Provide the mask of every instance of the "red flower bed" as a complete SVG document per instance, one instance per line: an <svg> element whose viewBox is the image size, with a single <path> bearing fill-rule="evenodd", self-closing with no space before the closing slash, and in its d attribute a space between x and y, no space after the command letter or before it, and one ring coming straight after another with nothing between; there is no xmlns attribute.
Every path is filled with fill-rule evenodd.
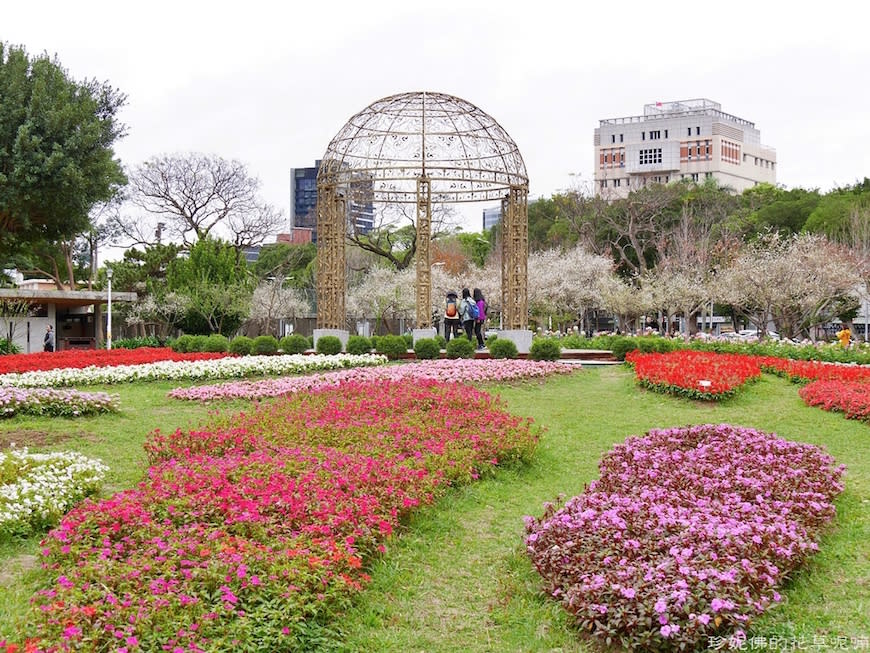
<svg viewBox="0 0 870 653"><path fill-rule="evenodd" d="M410 511L444 493L451 482L468 481L497 466L531 457L537 441L529 421L506 413L497 399L464 385L423 380L413 383L377 380L302 393L237 416L215 416L199 431L152 434L146 446L152 464L147 479L135 489L77 508L44 540L44 564L57 582L36 596L29 625L40 635L39 650L211 651L312 651L336 644L333 623L368 579L363 565L384 550L386 540Z"/></svg>
<svg viewBox="0 0 870 653"><path fill-rule="evenodd" d="M837 379L822 379L810 383L799 390L800 395L808 406L816 406L829 411L842 412L847 418L870 421L870 382L848 381Z"/></svg>
<svg viewBox="0 0 870 653"><path fill-rule="evenodd" d="M787 378L793 382L802 383L818 380L839 380L847 382L853 382L870 381L870 366L832 363L817 361L804 361L778 358L774 357L758 357L759 362L764 370Z"/></svg>
<svg viewBox="0 0 870 653"><path fill-rule="evenodd" d="M636 350L626 355L625 360L633 366L637 380L642 385L652 390L685 396L696 399L709 400L716 400L733 395L744 383L758 379L761 374L761 369L755 357L742 355L683 350L666 353L644 353Z"/></svg>
<svg viewBox="0 0 870 653"><path fill-rule="evenodd" d="M89 350L68 350L57 352L43 352L0 356L0 374L42 371L63 368L105 367L151 363L161 361L206 360L227 357L228 353L178 353L169 348L137 348L139 349Z"/></svg>

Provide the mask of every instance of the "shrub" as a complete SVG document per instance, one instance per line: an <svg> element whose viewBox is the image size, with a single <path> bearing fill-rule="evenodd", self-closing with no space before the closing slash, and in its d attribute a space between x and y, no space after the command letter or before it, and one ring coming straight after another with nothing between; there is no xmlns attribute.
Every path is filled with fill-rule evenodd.
<svg viewBox="0 0 870 653"><path fill-rule="evenodd" d="M435 339L438 344L439 348L440 349L444 349L446 346L447 342L446 338L442 335L440 334L436 334Z"/></svg>
<svg viewBox="0 0 870 653"><path fill-rule="evenodd" d="M407 353L408 347L404 337L396 335L387 335L378 337L376 346L376 351L385 355L391 360L395 360Z"/></svg>
<svg viewBox="0 0 870 653"><path fill-rule="evenodd" d="M253 353L257 355L269 355L277 353L278 345L278 341L274 336L268 335L262 335L255 338L253 342Z"/></svg>
<svg viewBox="0 0 870 653"><path fill-rule="evenodd" d="M562 341L563 348L570 349L587 349L589 339L584 336L572 333L564 338Z"/></svg>
<svg viewBox="0 0 870 653"><path fill-rule="evenodd" d="M301 354L308 350L310 347L308 338L301 334L290 334L292 335L282 337L279 343L279 348L286 354Z"/></svg>
<svg viewBox="0 0 870 653"><path fill-rule="evenodd" d="M446 356L451 359L464 358L474 358L475 354L475 345L464 336L460 336L447 343L446 350Z"/></svg>
<svg viewBox="0 0 870 653"><path fill-rule="evenodd" d="M414 344L414 351L417 359L425 360L433 360L440 357L440 347L438 341L434 338L419 338Z"/></svg>
<svg viewBox="0 0 870 653"><path fill-rule="evenodd" d="M485 345L487 348L491 348L491 345L498 340L498 336L495 334L491 334L493 335L488 336L485 341Z"/></svg>
<svg viewBox="0 0 870 653"><path fill-rule="evenodd" d="M208 352L227 352L229 348L229 340L226 336L219 334L212 334L207 337L203 351Z"/></svg>
<svg viewBox="0 0 870 653"><path fill-rule="evenodd" d="M113 349L136 349L144 347L161 347L165 345L160 339L155 336L147 336L143 337L137 337L117 339L112 341L112 345Z"/></svg>
<svg viewBox="0 0 870 653"><path fill-rule="evenodd" d="M542 360L559 360L561 352L561 346L558 340L554 338L542 338L535 339L530 348L529 359L539 361Z"/></svg>
<svg viewBox="0 0 870 653"><path fill-rule="evenodd" d="M375 335L370 336L370 340L372 344L372 348L378 351L378 341L380 340L381 336Z"/></svg>
<svg viewBox="0 0 870 653"><path fill-rule="evenodd" d="M16 354L21 352L20 348L11 341L5 338L0 338L0 355L5 354Z"/></svg>
<svg viewBox="0 0 870 653"><path fill-rule="evenodd" d="M242 356L250 355L253 350L253 340L246 336L235 336L229 344L229 352Z"/></svg>
<svg viewBox="0 0 870 653"><path fill-rule="evenodd" d="M634 337L622 336L616 336L612 338L610 345L610 349L616 359L622 361L624 360L627 353L638 348L636 342L638 339Z"/></svg>
<svg viewBox="0 0 870 653"><path fill-rule="evenodd" d="M406 350L413 348L414 341L413 340L413 335L410 333L406 333L401 336L405 342Z"/></svg>
<svg viewBox="0 0 870 653"><path fill-rule="evenodd" d="M514 359L518 357L518 351L516 346L513 341L505 339L494 339L490 344L488 340L488 348L492 358L499 359Z"/></svg>
<svg viewBox="0 0 870 653"><path fill-rule="evenodd" d="M209 336L201 334L192 336L189 352L205 352L208 341Z"/></svg>
<svg viewBox="0 0 870 653"><path fill-rule="evenodd" d="M171 343L171 347L175 352L184 353L195 351L191 349L193 341L193 336L187 334L183 334L176 339Z"/></svg>
<svg viewBox="0 0 870 653"><path fill-rule="evenodd" d="M346 349L348 354L359 355L370 353L373 347L370 339L364 336L358 335L349 336Z"/></svg>
<svg viewBox="0 0 870 653"><path fill-rule="evenodd" d="M318 354L329 355L335 355L341 353L342 349L342 345L341 341L337 336L329 335L319 337L316 343L316 351Z"/></svg>

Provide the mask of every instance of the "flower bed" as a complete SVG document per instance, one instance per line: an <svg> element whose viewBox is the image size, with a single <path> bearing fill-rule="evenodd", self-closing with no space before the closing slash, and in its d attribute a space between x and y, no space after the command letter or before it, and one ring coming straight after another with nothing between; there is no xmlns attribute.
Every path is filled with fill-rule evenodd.
<svg viewBox="0 0 870 653"><path fill-rule="evenodd" d="M846 381L837 379L813 381L799 390L799 394L808 406L816 406L829 411L842 412L847 418L865 421L870 421L870 381Z"/></svg>
<svg viewBox="0 0 870 653"><path fill-rule="evenodd" d="M215 359L166 361L134 365L124 365L109 367L90 367L79 369L60 369L0 375L0 385L23 387L59 386L120 383L136 381L220 379L262 375L287 374L297 374L320 370L384 364L387 358L377 355L358 355L340 354L333 356L317 355L313 356L297 355L227 357Z"/></svg>
<svg viewBox="0 0 870 653"><path fill-rule="evenodd" d="M411 510L445 492L451 482L466 481L499 465L529 458L537 442L529 421L506 413L497 399L467 386L433 381L414 383L381 380L312 391L237 416L214 416L199 431L151 434L146 447L152 463L147 479L135 489L77 508L45 539L44 564L58 581L35 597L31 623L45 649L231 651L253 649L267 651L317 650L335 636L328 627L369 578L362 569Z"/></svg>
<svg viewBox="0 0 870 653"><path fill-rule="evenodd" d="M108 468L98 460L90 459L75 452L33 454L22 448L0 453L0 539L14 535L19 536L57 524L62 516L73 506L87 496L98 492Z"/></svg>
<svg viewBox="0 0 870 653"><path fill-rule="evenodd" d="M750 620L781 599L776 589L816 548L820 531L836 514L831 500L840 492L843 467L834 467L833 459L815 446L790 442L767 433L725 424L650 431L646 436L630 438L610 451L600 463L601 478L562 506L548 505L542 518L527 518L527 552L546 583L548 591L576 616L581 631L634 650L655 651L694 650L714 636L726 635L740 641Z"/></svg>
<svg viewBox="0 0 870 653"><path fill-rule="evenodd" d="M702 400L718 400L734 395L738 389L746 383L760 378L761 369L755 357L731 354L720 354L687 350L681 350L665 353L642 353L636 350L626 354L625 360L633 366L638 384L655 391L679 395Z"/></svg>
<svg viewBox="0 0 870 653"><path fill-rule="evenodd" d="M59 390L48 388L19 389L0 386L0 417L10 417L20 413L35 415L74 417L116 411L118 407L118 397L101 392L91 393L74 390Z"/></svg>
<svg viewBox="0 0 870 653"><path fill-rule="evenodd" d="M759 357L759 361L764 370L787 378L791 381L797 383L804 383L817 380L838 380L846 382L855 382L870 381L870 366L866 365L843 364L814 361L805 361L791 360L773 357Z"/></svg>
<svg viewBox="0 0 870 653"><path fill-rule="evenodd" d="M377 380L392 381L430 379L463 382L507 381L528 378L536 378L558 373L570 373L577 369L578 365L522 360L491 360L439 359L385 367L345 370L301 377L273 379L250 382L239 382L174 389L168 395L173 398L204 401L222 399L252 399L278 396L325 387L333 387L348 381L364 382Z"/></svg>
<svg viewBox="0 0 870 653"><path fill-rule="evenodd" d="M67 368L103 367L123 365L137 365L169 360L178 361L210 360L229 356L225 353L178 353L169 348L152 348L100 350L68 350L56 352L43 352L0 356L0 374L18 373Z"/></svg>

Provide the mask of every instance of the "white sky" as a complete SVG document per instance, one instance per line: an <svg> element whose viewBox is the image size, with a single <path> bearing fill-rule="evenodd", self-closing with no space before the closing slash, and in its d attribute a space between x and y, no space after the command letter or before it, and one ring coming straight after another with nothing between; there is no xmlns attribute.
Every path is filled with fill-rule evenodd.
<svg viewBox="0 0 870 653"><path fill-rule="evenodd" d="M289 168L312 166L347 119L381 97L408 91L435 91L460 96L494 117L517 142L529 172L531 200L592 179L593 131L600 119L642 114L644 103L704 97L720 102L724 111L752 121L761 131L762 142L777 149L778 184L826 189L870 176L870 5L864 2L684 1L559 2L393 1L167 1L129 2L49 0L37 3L6 2L0 14L0 39L34 53L55 53L74 78L106 80L129 96L121 117L130 132L115 148L126 167L163 153L196 151L239 159L262 181L262 199L289 212ZM480 230L480 205L467 212L465 229Z"/></svg>

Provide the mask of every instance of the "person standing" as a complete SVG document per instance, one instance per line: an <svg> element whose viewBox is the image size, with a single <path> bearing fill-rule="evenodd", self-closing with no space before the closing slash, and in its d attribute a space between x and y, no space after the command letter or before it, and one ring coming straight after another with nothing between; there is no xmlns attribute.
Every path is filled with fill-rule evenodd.
<svg viewBox="0 0 870 653"><path fill-rule="evenodd" d="M485 348L485 342L482 334L483 328L486 318L486 314L487 304L482 292L479 288L474 288L473 293L473 299L476 304L478 314L473 326L475 335L477 340L478 350L481 350Z"/></svg>
<svg viewBox="0 0 870 653"><path fill-rule="evenodd" d="M461 292L462 294L462 299L460 303L460 313L462 322L462 326L469 341L474 341L473 333L476 316L476 304L471 297L471 291L467 288L463 288Z"/></svg>
<svg viewBox="0 0 870 653"><path fill-rule="evenodd" d="M44 336L43 347L44 352L53 352L55 348L55 343L53 330L50 324L46 328L46 332Z"/></svg>
<svg viewBox="0 0 870 653"><path fill-rule="evenodd" d="M444 318L444 333L445 339L448 343L452 337L458 337L461 323L458 294L451 290L446 293L446 302Z"/></svg>

